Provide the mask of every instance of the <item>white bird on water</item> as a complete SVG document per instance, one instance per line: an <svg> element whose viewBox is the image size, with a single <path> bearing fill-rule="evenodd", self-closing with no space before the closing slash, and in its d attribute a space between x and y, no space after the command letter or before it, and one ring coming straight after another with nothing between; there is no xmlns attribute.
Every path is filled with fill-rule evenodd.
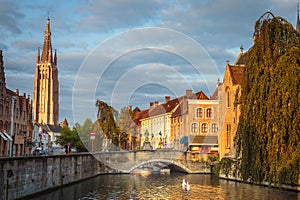
<svg viewBox="0 0 300 200"><path fill-rule="evenodd" d="M190 186L188 182L186 182L186 190L189 191L190 190Z"/></svg>
<svg viewBox="0 0 300 200"><path fill-rule="evenodd" d="M186 182L185 179L183 179L182 184L182 189L189 191L190 190L190 186L187 180Z"/></svg>
<svg viewBox="0 0 300 200"><path fill-rule="evenodd" d="M182 181L182 188L185 189L186 187L186 182L184 178Z"/></svg>

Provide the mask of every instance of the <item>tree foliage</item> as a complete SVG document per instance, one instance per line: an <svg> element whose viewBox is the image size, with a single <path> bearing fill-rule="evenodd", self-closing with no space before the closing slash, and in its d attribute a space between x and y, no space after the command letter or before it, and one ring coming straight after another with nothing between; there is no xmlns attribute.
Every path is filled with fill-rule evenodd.
<svg viewBox="0 0 300 200"><path fill-rule="evenodd" d="M116 147L125 149L127 145L127 136L130 130L130 126L129 119L131 119L129 112L125 112L124 107L121 111L119 116L119 113L115 109L104 102L99 100L97 100L96 105L98 108L98 118L96 122L103 133Z"/></svg>
<svg viewBox="0 0 300 200"><path fill-rule="evenodd" d="M61 131L61 132L60 136L56 136L56 143L57 143L66 148L68 142L69 144L70 142L70 148L76 149L78 151L86 151L86 149L80 138L76 129L74 127L71 131L71 129L67 127L63 127Z"/></svg>
<svg viewBox="0 0 300 200"><path fill-rule="evenodd" d="M262 21L257 21L256 26L256 40L254 45L248 52L248 58L243 76L241 104L241 114L236 138L237 152L239 156L242 156L241 173L243 179L258 182L266 181L277 184L297 184L300 161L300 115L299 103L300 80L300 40L299 33L288 23L280 18L273 18Z"/></svg>
<svg viewBox="0 0 300 200"><path fill-rule="evenodd" d="M134 140L137 134L135 130L135 124L133 120L132 119L134 114L133 113L130 108L126 107L123 107L120 111L117 120L117 125L120 129L121 134L120 135L120 142L121 142L123 147L127 149L132 149L134 145L132 144L127 144L128 136L129 136L133 137L130 139Z"/></svg>

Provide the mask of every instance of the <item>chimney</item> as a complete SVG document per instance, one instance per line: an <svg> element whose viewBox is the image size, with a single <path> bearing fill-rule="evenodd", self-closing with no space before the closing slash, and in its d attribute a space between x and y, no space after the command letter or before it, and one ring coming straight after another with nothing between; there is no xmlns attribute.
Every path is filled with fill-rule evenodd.
<svg viewBox="0 0 300 200"><path fill-rule="evenodd" d="M192 90L191 89L187 89L186 92L186 94L187 98L191 98L193 93L192 94Z"/></svg>
<svg viewBox="0 0 300 200"><path fill-rule="evenodd" d="M150 108L152 108L154 103L152 102L150 102Z"/></svg>
<svg viewBox="0 0 300 200"><path fill-rule="evenodd" d="M130 104L128 107L128 111L132 111L132 106Z"/></svg>
<svg viewBox="0 0 300 200"><path fill-rule="evenodd" d="M170 100L170 96L165 96L165 103L168 103Z"/></svg>
<svg viewBox="0 0 300 200"><path fill-rule="evenodd" d="M157 101L155 101L154 104L155 107L158 106L159 102Z"/></svg>
<svg viewBox="0 0 300 200"><path fill-rule="evenodd" d="M19 95L19 89L16 89L16 93L15 91L16 95Z"/></svg>

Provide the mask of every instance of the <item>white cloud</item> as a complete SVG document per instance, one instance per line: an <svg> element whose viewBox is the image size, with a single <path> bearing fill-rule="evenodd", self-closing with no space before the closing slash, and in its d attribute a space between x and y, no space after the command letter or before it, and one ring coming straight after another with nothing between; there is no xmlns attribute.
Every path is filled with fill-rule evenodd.
<svg viewBox="0 0 300 200"><path fill-rule="evenodd" d="M191 82L191 87L198 91L207 86L212 93L217 78L222 79L226 60L234 62L239 51L239 47L243 45L246 50L252 46L252 37L255 21L266 11L271 9L275 15L280 15L295 25L297 0L272 0L268 1L250 0L242 1L238 0L164 1L117 0L109 1L19 1L8 1L2 0L0 8L0 48L4 50L4 57L8 86L13 89L18 88L28 93L32 93L35 58L37 51L37 47L42 47L45 25L49 9L51 21L52 41L53 48L57 49L60 84L60 121L66 116L73 118L71 113L72 91L80 91L83 96L88 95L89 89L72 88L76 79L81 80L84 86L90 83L96 88L102 88L96 94L82 100L83 103L90 103L93 107L96 96L109 101L111 94L116 85L120 87L121 97L126 97L126 88L133 88L135 80L151 80L152 83L141 85L135 89L128 101L146 106L155 99L163 101L165 96L169 93L174 95L167 84L173 84L179 87L175 92L183 95L188 86L183 84L184 78L176 78L178 73ZM178 31L181 36L185 35L187 40L178 39L166 29L172 29ZM82 74L81 70L82 64L93 64ZM144 73L138 70L132 71L135 67L145 65ZM103 48L94 55L89 55L93 49ZM154 31L149 26L167 28ZM87 55L94 59L94 63L85 60ZM197 47L202 50L201 54L193 49ZM138 31L129 32L134 28L142 28ZM122 104L122 99L117 99L116 104ZM155 83L159 83L164 78L166 82L160 85ZM167 66L169 70L163 69L159 66ZM189 39L195 40L195 44L190 43ZM131 76L124 78L129 71ZM171 69L177 72L170 73ZM151 31L143 31L147 28ZM78 105L80 109L83 105ZM120 80L125 81L121 84Z"/></svg>

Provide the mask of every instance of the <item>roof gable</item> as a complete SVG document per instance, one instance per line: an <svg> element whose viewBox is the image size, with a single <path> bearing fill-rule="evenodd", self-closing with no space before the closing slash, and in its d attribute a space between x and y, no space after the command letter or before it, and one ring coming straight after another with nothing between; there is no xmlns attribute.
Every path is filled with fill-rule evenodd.
<svg viewBox="0 0 300 200"><path fill-rule="evenodd" d="M230 75L232 80L233 85L241 85L243 76L244 68L244 66L229 66Z"/></svg>

